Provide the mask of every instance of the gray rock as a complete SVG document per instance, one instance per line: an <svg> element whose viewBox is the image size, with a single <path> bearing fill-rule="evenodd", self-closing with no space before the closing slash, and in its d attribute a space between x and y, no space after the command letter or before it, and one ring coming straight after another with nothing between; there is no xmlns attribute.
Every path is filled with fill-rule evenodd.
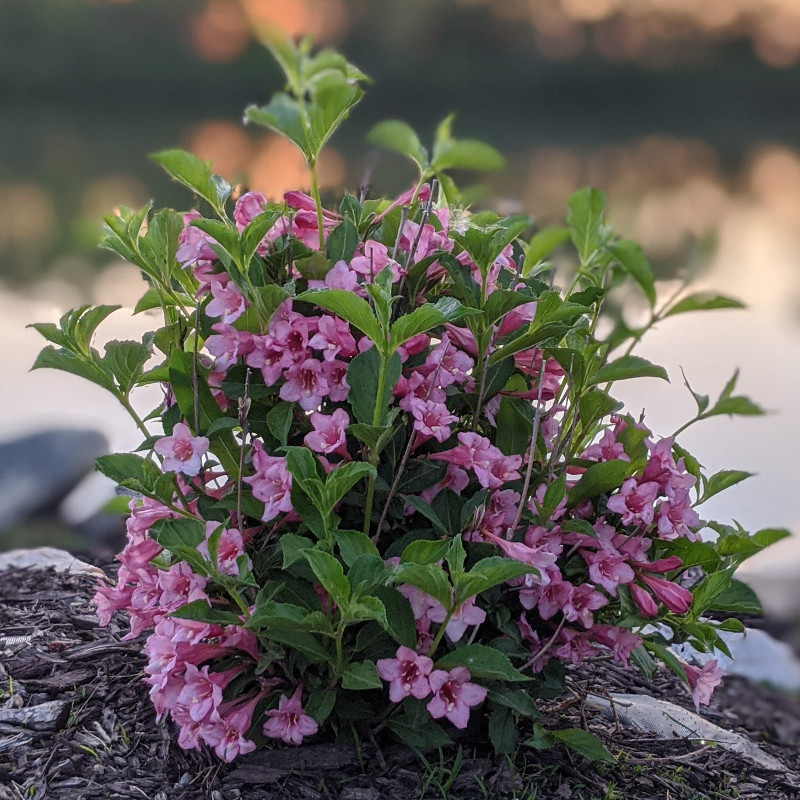
<svg viewBox="0 0 800 800"><path fill-rule="evenodd" d="M93 430L51 430L0 443L0 531L5 530L26 519L53 510L87 473L93 470L96 458L108 452L108 442L102 434Z"/></svg>

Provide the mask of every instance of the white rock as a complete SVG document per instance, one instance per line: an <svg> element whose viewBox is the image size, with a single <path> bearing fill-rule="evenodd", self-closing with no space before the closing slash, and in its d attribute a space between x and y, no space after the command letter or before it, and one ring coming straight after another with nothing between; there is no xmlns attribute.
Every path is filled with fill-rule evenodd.
<svg viewBox="0 0 800 800"><path fill-rule="evenodd" d="M106 577L103 570L82 561L66 551L50 547L42 547L33 549L19 549L0 553L0 571L25 568L36 569L54 568L58 572L102 578Z"/></svg>

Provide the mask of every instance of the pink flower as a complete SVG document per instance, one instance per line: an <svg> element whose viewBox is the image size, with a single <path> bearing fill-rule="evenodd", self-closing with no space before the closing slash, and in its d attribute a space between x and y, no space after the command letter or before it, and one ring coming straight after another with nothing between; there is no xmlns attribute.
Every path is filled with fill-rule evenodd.
<svg viewBox="0 0 800 800"><path fill-rule="evenodd" d="M464 602L451 616L446 627L446 636L454 643L460 640L464 635L468 627L480 625L486 620L486 612L475 604L475 598L473 597ZM447 616L446 609L439 602L428 610L428 618L433 622L439 624L443 623Z"/></svg>
<svg viewBox="0 0 800 800"><path fill-rule="evenodd" d="M700 525L700 517L690 505L688 489L674 494L673 498L662 501L659 505L656 516L659 535L661 539L670 540L680 537L685 537L691 540L699 540L699 534L693 532L690 528Z"/></svg>
<svg viewBox="0 0 800 800"><path fill-rule="evenodd" d="M501 549L506 556L535 568L540 572L541 579L546 579L545 572L546 568L554 564L557 558L555 554L545 547L532 548L521 542L511 542L486 531L482 531L482 535Z"/></svg>
<svg viewBox="0 0 800 800"><path fill-rule="evenodd" d="M335 360L322 362L322 375L328 386L328 396L331 401L336 403L343 402L348 398L350 387L347 381L348 364L344 361L335 358Z"/></svg>
<svg viewBox="0 0 800 800"><path fill-rule="evenodd" d="M390 258L387 246L374 240L367 240L361 247L363 254L353 256L349 266L358 273L365 276L369 283L373 281L375 276L389 265L392 275L392 282L397 282L401 276L401 269L399 264Z"/></svg>
<svg viewBox="0 0 800 800"><path fill-rule="evenodd" d="M266 386L273 386L281 377L285 368L290 366L293 362L291 356L284 347L276 342L273 336L269 335L263 336L251 335L250 350L246 355L246 364L255 369L260 369Z"/></svg>
<svg viewBox="0 0 800 800"><path fill-rule="evenodd" d="M309 341L309 346L322 351L323 359L330 362L338 355L345 357L351 357L357 353L356 342L351 333L349 325L346 321L336 317L325 315L318 320L318 331Z"/></svg>
<svg viewBox="0 0 800 800"><path fill-rule="evenodd" d="M467 727L471 707L475 706L484 701L488 692L487 688L470 682L471 674L467 668L462 666L458 666L449 671L435 669L431 674L429 680L434 696L427 705L427 710L434 719L445 717L457 728L462 729Z"/></svg>
<svg viewBox="0 0 800 800"><path fill-rule="evenodd" d="M698 713L700 704L708 705L714 690L720 683L725 673L718 665L717 658L707 662L701 669L685 663L684 667L692 692L692 696Z"/></svg>
<svg viewBox="0 0 800 800"><path fill-rule="evenodd" d="M631 583L629 587L634 600L639 609L641 614L646 618L651 619L657 616L658 612L658 608L656 603L650 594L646 590L635 583Z"/></svg>
<svg viewBox="0 0 800 800"><path fill-rule="evenodd" d="M179 246L175 258L184 267L190 266L200 260L211 261L218 259L217 254L211 244L218 244L214 239L197 227L190 224L192 221L202 219L202 215L195 210L183 215L184 227L179 236Z"/></svg>
<svg viewBox="0 0 800 800"><path fill-rule="evenodd" d="M602 461L619 460L630 461L630 457L625 452L622 443L617 441L613 430L606 430L600 441L589 446L582 455L582 458L597 461Z"/></svg>
<svg viewBox="0 0 800 800"><path fill-rule="evenodd" d="M252 719L255 708L261 697L257 695L247 702L236 706L224 712L220 709L218 718L209 726L203 728L203 737L210 746L214 747L216 755L222 760L230 764L238 755L253 752L257 746L245 736L252 724Z"/></svg>
<svg viewBox="0 0 800 800"><path fill-rule="evenodd" d="M342 260L337 262L326 274L324 280L308 280L309 289L323 289L327 288L340 289L362 295L364 294L364 290L358 285L358 274L350 268L346 262Z"/></svg>
<svg viewBox="0 0 800 800"><path fill-rule="evenodd" d="M630 565L624 560L622 556L614 552L602 550L596 552L580 551L589 566L589 575L592 582L603 587L614 597L617 593L617 587L620 583L629 585L635 578L634 572Z"/></svg>
<svg viewBox="0 0 800 800"><path fill-rule="evenodd" d="M222 702L222 689L227 682L227 678L221 678L221 673L209 673L209 667L205 666L199 669L191 664L187 664L184 676L185 683L178 696L178 701L185 706L191 719L196 722L200 722L210 715Z"/></svg>
<svg viewBox="0 0 800 800"><path fill-rule="evenodd" d="M399 646L395 658L377 660L377 669L379 676L390 683L389 694L391 701L397 703L402 701L405 697L412 696L420 700L430 695L431 689L428 677L433 667L433 662L430 658L423 656L404 646Z"/></svg>
<svg viewBox="0 0 800 800"><path fill-rule="evenodd" d="M266 715L271 718L263 725L264 736L275 739L281 739L288 744L300 745L304 738L316 734L318 730L318 723L304 711L301 702L303 687L300 683L290 700L282 694L277 708L267 711Z"/></svg>
<svg viewBox="0 0 800 800"><path fill-rule="evenodd" d="M446 405L416 398L411 398L410 403L410 410L414 420L414 428L424 439L435 438L440 444L450 437L451 432L449 425L458 421L458 417L449 413Z"/></svg>
<svg viewBox="0 0 800 800"><path fill-rule="evenodd" d="M237 199L235 206L234 213L234 219L240 232L244 230L254 219L265 211L267 206L267 199L264 194L257 192L247 192Z"/></svg>
<svg viewBox="0 0 800 800"><path fill-rule="evenodd" d="M659 578L642 572L639 577L668 608L671 611L678 614L685 614L691 606L693 599L692 593L688 590L674 583L663 578Z"/></svg>
<svg viewBox="0 0 800 800"><path fill-rule="evenodd" d="M237 286L231 280L225 284L215 281L211 281L211 293L213 298L206 307L206 314L211 317L222 317L222 322L228 324L234 322L246 309L247 303Z"/></svg>
<svg viewBox="0 0 800 800"><path fill-rule="evenodd" d="M230 528L222 531L218 544L217 559L217 568L222 575L239 576L239 567L237 561L245 552L242 536L236 528ZM214 521L206 523L206 541L200 543L197 548L206 558L210 560L210 555L208 547L208 539L212 533L222 525ZM248 556L247 562L251 561Z"/></svg>
<svg viewBox="0 0 800 800"><path fill-rule="evenodd" d="M616 626L596 625L592 629L591 634L596 641L612 650L615 660L628 668L628 660L633 651L641 645L641 639L626 628Z"/></svg>
<svg viewBox="0 0 800 800"><path fill-rule="evenodd" d="M265 521L269 521L282 513L292 511L291 497L292 485L292 477L288 470L285 457L272 457L265 452L260 441L256 441L253 446L253 464L256 470L256 474L250 477L244 477L244 482L251 484L254 497L265 503L265 510L261 518Z"/></svg>
<svg viewBox="0 0 800 800"><path fill-rule="evenodd" d="M243 332L226 323L216 323L211 327L216 333L206 338L206 348L215 358L215 369L224 371L237 363L239 356L251 352L253 345L253 335L248 332Z"/></svg>
<svg viewBox="0 0 800 800"><path fill-rule="evenodd" d="M623 483L619 494L609 498L607 506L610 510L622 515L622 521L624 525L628 525L638 523L648 525L653 521L655 512L653 504L659 492L658 483L652 481L640 483L634 478L630 478Z"/></svg>
<svg viewBox="0 0 800 800"><path fill-rule="evenodd" d="M350 422L349 414L343 409L336 409L331 416L314 411L309 417L314 430L305 436L304 443L315 452L328 454L337 453L349 459L346 444L346 430Z"/></svg>
<svg viewBox="0 0 800 800"><path fill-rule="evenodd" d="M295 364L286 371L287 382L281 387L279 395L282 400L299 402L301 408L307 411L315 409L319 406L322 400L329 392L329 386L322 369L322 363L312 358L308 358L301 363Z"/></svg>
<svg viewBox="0 0 800 800"><path fill-rule="evenodd" d="M197 476L201 470L202 462L202 456L208 452L209 444L209 438L200 436L193 437L187 423L180 422L174 426L172 435L160 438L155 444L154 448L156 452L164 457L163 467L164 471L180 472L190 476Z"/></svg>
<svg viewBox="0 0 800 800"><path fill-rule="evenodd" d="M522 461L521 455L506 456L485 437L473 432L463 432L458 434L459 445L448 451L431 454L430 460L440 460L469 469L473 469L482 487L494 489L500 487L504 483L521 477L517 470Z"/></svg>

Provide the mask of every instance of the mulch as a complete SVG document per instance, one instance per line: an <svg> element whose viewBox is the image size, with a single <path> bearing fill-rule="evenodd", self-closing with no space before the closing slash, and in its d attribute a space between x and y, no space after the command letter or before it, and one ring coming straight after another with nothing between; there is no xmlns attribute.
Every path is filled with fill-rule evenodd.
<svg viewBox="0 0 800 800"><path fill-rule="evenodd" d="M409 749L381 740L360 746L322 742L297 748L277 748L252 754L231 765L221 764L211 753L180 750L168 724L157 724L142 678L144 661L137 642L122 642L124 619L99 628L92 604L94 579L45 571L18 570L0 573L0 800L128 800L268 800L360 800L445 798L464 800L483 798L555 798L559 800L721 800L725 798L784 800L800 797L800 699L734 678L727 679L703 715L716 724L745 734L786 765L785 773L764 770L721 748L654 738L619 726L574 699L593 686L613 691L647 693L693 709L688 692L669 673L660 672L649 685L639 673L624 671L607 662L593 662L569 673L573 692L543 704L546 727L586 727L598 735L618 760L617 764L591 764L577 753L559 747L543 751L521 747L515 759L492 756L484 743L466 740L450 752L425 754L426 764Z"/></svg>

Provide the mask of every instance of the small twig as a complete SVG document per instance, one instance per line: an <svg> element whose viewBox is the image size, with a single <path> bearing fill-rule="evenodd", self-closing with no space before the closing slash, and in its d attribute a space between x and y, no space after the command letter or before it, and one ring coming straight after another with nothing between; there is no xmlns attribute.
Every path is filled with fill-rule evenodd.
<svg viewBox="0 0 800 800"><path fill-rule="evenodd" d="M200 436L200 418L199 395L199 367L198 363L199 357L199 322L200 302L199 297L196 301L193 358L192 385L193 387L194 412L194 427L196 436Z"/></svg>
<svg viewBox="0 0 800 800"><path fill-rule="evenodd" d="M497 329L493 329L485 356L481 372L481 379L478 394L476 401L476 407L473 419L472 431L476 432L479 424L482 408L486 385L486 380L491 352L495 339L497 333Z"/></svg>
<svg viewBox="0 0 800 800"><path fill-rule="evenodd" d="M251 402L249 395L249 385L251 374L251 370L249 366L246 371L243 397L238 398L238 419L239 423L242 428L242 440L240 452L237 486L237 523L240 536L243 536L243 515L242 511L243 497L243 476L245 455L249 430L248 418Z"/></svg>
<svg viewBox="0 0 800 800"><path fill-rule="evenodd" d="M562 618L553 634L544 646L530 659L524 664L520 671L523 671L531 667L534 663L542 658L551 649L562 629L566 621L566 617L562 615Z"/></svg>
<svg viewBox="0 0 800 800"><path fill-rule="evenodd" d="M408 206L402 206L401 219L391 255L392 260L396 261L397 253L400 241L404 227L409 215L409 210Z"/></svg>
<svg viewBox="0 0 800 800"><path fill-rule="evenodd" d="M416 440L417 431L412 427L412 431L386 501L372 542L377 543L379 537L388 512L389 507L398 489L399 483ZM449 346L449 340L445 346L441 358L433 375L426 394L426 400L429 399L436 382Z"/></svg>
<svg viewBox="0 0 800 800"><path fill-rule="evenodd" d="M541 415L541 407L544 377L544 370L541 370L538 379L539 383L537 397L537 403L532 425L531 442L528 455L528 463L519 503L513 524L509 529L510 535L512 539L516 531L519 526L524 509L527 503L527 498L530 487L533 466L538 437L538 431Z"/></svg>

